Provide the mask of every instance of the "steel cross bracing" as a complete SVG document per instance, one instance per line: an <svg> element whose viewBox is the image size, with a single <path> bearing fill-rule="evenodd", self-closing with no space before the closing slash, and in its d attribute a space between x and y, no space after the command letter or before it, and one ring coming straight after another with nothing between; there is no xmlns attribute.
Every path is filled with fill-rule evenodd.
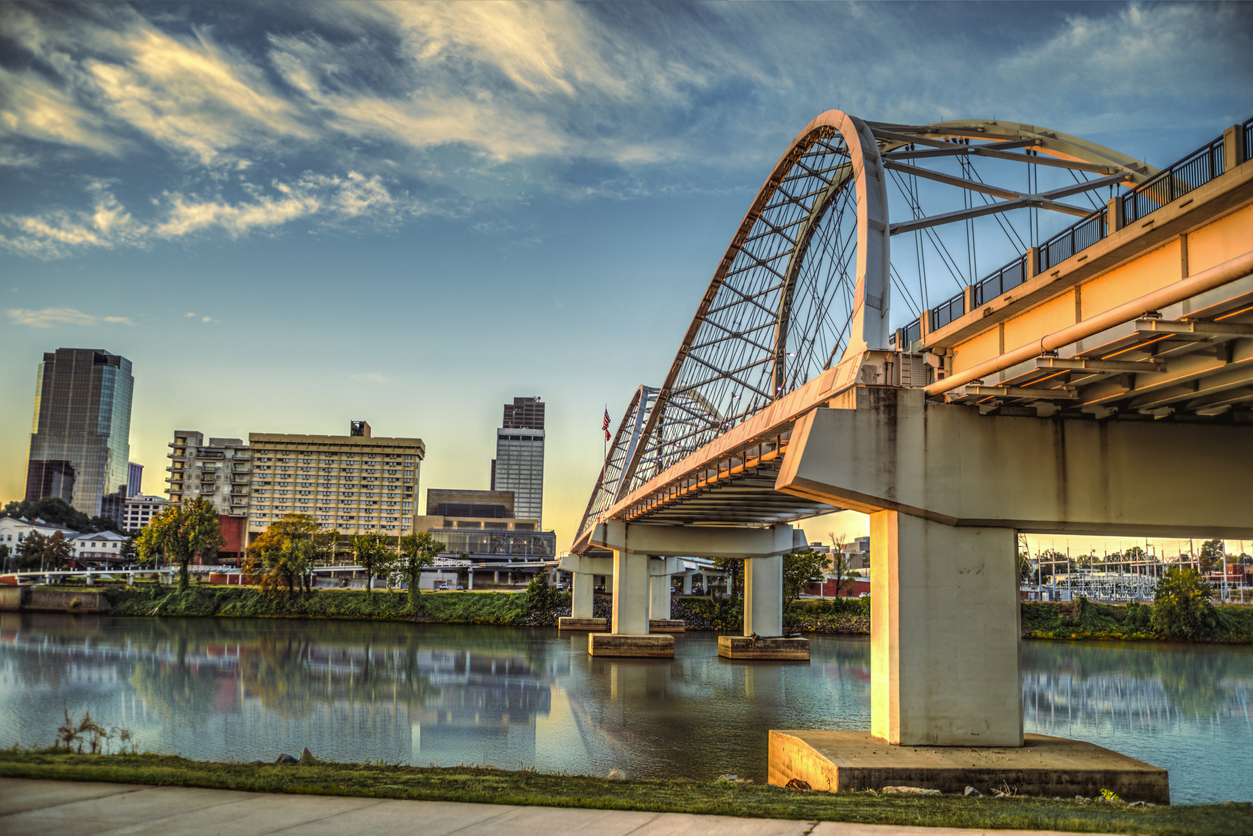
<svg viewBox="0 0 1253 836"><path fill-rule="evenodd" d="M891 288L905 299L904 311L928 309L931 293L959 291L980 279L977 253L998 249L1019 255L1049 231L1103 207L1103 200L1088 199L1094 191L1134 186L1156 172L1143 163L1076 137L1028 125L982 120L965 120L917 126L869 122L831 110L815 119L796 137L758 193L718 265L660 389L640 408L638 392L610 451L580 530L614 511L628 497L691 456L695 465L686 480L706 492L721 482L702 476L694 454L834 367L847 354L888 347ZM789 497L784 504L792 519L822 511ZM906 245L892 259L889 239ZM744 451L728 451L727 468L735 469L734 458ZM763 493L761 520L772 519ZM1062 201L1077 196L1089 205ZM630 420L632 436L622 435Z"/></svg>

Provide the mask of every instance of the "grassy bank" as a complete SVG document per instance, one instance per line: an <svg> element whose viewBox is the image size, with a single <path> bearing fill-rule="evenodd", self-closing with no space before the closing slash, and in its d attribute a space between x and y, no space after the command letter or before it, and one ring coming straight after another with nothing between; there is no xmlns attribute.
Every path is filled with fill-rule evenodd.
<svg viewBox="0 0 1253 836"><path fill-rule="evenodd" d="M1078 600L1073 602L1023 602L1022 607L1022 629L1024 638L1055 639L1163 640L1171 638L1158 633L1152 626L1153 605L1147 604L1111 605ZM1207 641L1218 643L1253 643L1253 607L1216 606L1218 629Z"/></svg>
<svg viewBox="0 0 1253 836"><path fill-rule="evenodd" d="M146 755L82 755L8 750L0 753L0 777L112 782L306 794L708 814L810 821L837 821L894 825L1006 829L1046 829L1082 832L1161 834L1253 834L1253 804L1187 805L1138 808L1092 803L1016 798L919 797L857 793L802 792L757 784L679 780L619 780L470 768L417 768L405 766L330 763L252 766L247 764L199 762L172 756Z"/></svg>
<svg viewBox="0 0 1253 836"><path fill-rule="evenodd" d="M150 583L134 586L101 586L115 614L133 616L242 617L281 617L532 626L553 623L553 617L569 613L569 595L560 597L561 608L547 618L530 609L526 593L488 592L446 592L422 594L420 613L410 614L407 594L399 592L327 589L316 590L304 596L269 598L250 587L197 585L182 593ZM1079 640L1171 640L1153 628L1152 604L1112 605L1081 601L1058 603L1023 602L1021 613L1023 638ZM784 609L784 630L790 633L868 635L870 627L870 599L801 599ZM672 617L685 621L689 630L736 632L742 629L742 605L738 599L714 600L708 597L680 596L673 600ZM1218 630L1205 640L1214 643L1253 644L1253 607L1217 606ZM609 616L609 599L597 596L597 616Z"/></svg>
<svg viewBox="0 0 1253 836"><path fill-rule="evenodd" d="M337 589L315 590L304 596L269 598L250 587L196 585L183 593L151 585L144 587L112 587L105 590L114 614L201 617L284 617L367 620L377 620L530 626L538 620L529 609L527 595L511 593L433 593L421 595L421 611L415 615L410 612L407 593Z"/></svg>

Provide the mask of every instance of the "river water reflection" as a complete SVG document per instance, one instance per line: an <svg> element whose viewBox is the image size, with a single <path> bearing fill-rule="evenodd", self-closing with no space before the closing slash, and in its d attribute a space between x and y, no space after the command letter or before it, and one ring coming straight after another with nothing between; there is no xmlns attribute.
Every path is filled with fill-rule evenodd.
<svg viewBox="0 0 1253 836"><path fill-rule="evenodd" d="M603 775L615 767L633 776L680 776L706 780L728 771L764 782L769 728L869 728L869 643L859 638L814 637L811 663L733 664L717 659L715 634L678 636L674 661L593 659L586 654L586 635L499 627L227 619L145 619L0 613L0 746L50 744L66 704L73 713L90 706L96 720L134 730L141 748L211 760L272 760L281 752L296 754L305 745L323 759L445 765L474 764ZM1025 730L1088 740L1168 768L1174 801L1253 800L1253 648L1027 642L1023 647Z"/></svg>

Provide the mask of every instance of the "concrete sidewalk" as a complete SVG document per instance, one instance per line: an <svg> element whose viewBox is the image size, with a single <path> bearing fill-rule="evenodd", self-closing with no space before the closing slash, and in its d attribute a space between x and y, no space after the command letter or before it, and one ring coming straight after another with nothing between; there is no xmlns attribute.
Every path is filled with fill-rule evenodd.
<svg viewBox="0 0 1253 836"><path fill-rule="evenodd" d="M987 831L799 821L427 801L416 801L253 793L208 789L0 778L0 834L7 836L46 836L104 834L255 836L280 832L294 836L370 836L374 834L417 833L423 836L516 836L533 833L547 834L589 833L598 836L685 836L697 834L719 836L884 836L889 833L922 836L987 833L991 836L1010 836L1017 833L1056 834L1051 831Z"/></svg>

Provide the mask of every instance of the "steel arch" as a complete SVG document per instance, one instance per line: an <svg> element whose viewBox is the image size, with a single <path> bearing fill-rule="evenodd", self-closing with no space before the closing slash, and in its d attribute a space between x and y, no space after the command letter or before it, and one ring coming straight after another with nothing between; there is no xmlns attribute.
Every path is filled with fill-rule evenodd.
<svg viewBox="0 0 1253 836"><path fill-rule="evenodd" d="M855 199L856 267L845 354L887 347L892 234L959 219L940 216L890 223L886 177L888 168L927 175L910 160L967 154L1070 168L1105 175L1101 180L1082 183L1067 194L1114 182L1135 185L1156 171L1140 161L1077 137L1031 125L990 120L955 120L920 126L870 122L834 109L817 116L794 139L759 190L712 277L630 456L622 462L615 497L631 492L640 483L753 413L720 408L701 393L704 386L726 382L750 393L758 410L788 393L788 338L798 286L815 234L840 197ZM714 315L749 302L764 307L728 282L738 258L747 254L750 268L765 267L779 282L758 294L775 293L769 319L740 332ZM1030 206L1084 213L1047 195L1032 195L932 174L942 182L1008 199L980 207L965 217ZM837 140L847 161L826 173L806 168L805 159L815 145ZM770 223L768 212L790 203L803 209L803 217L780 226ZM798 196L788 194L788 181L823 175L821 190ZM739 345L740 353L724 352L732 362L712 363L700 353L720 343ZM765 363L770 363L769 392L748 381L748 373ZM657 430L665 421L682 426L673 445ZM705 376L677 387L684 371L703 367ZM769 265L785 253L788 262L780 272ZM760 258L749 250L763 240L769 242ZM1036 157L1007 152L1023 148ZM757 333L773 329L768 339ZM641 462L651 463L641 474Z"/></svg>

